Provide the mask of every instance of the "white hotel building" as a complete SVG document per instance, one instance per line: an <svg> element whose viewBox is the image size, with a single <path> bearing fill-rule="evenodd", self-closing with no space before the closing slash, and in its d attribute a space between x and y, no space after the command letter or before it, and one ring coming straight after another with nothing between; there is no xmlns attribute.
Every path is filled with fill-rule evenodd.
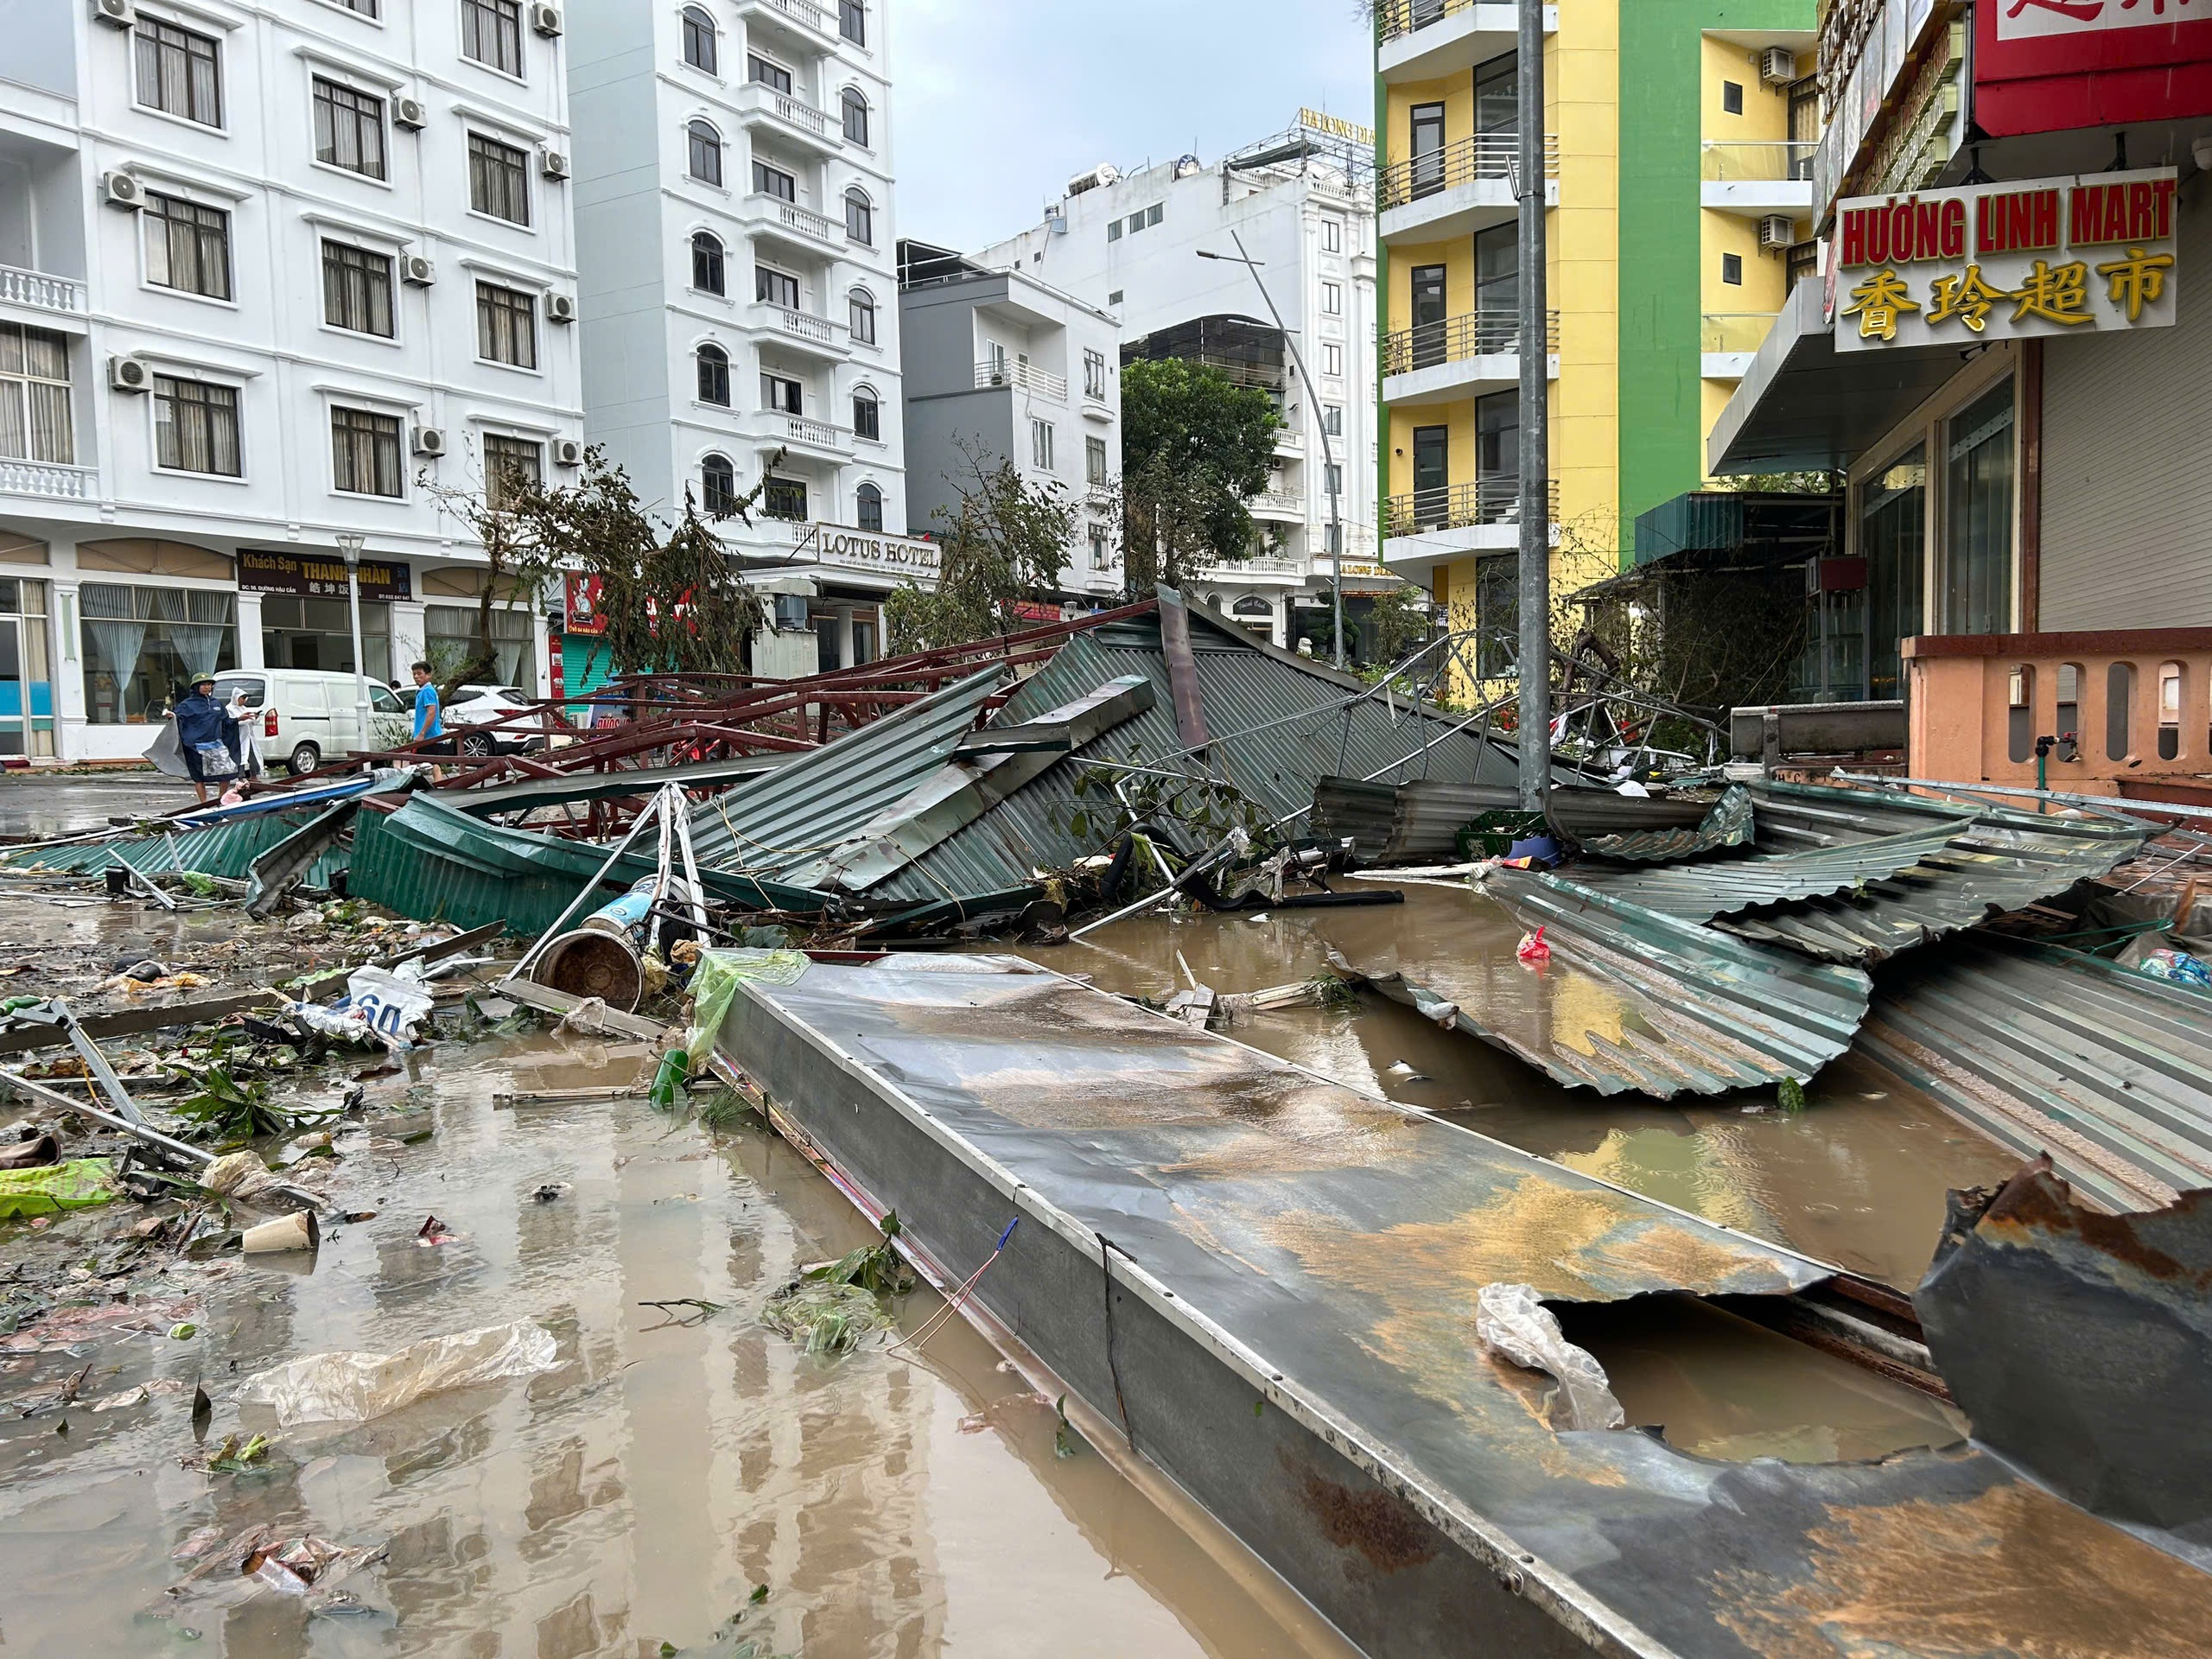
<svg viewBox="0 0 2212 1659"><path fill-rule="evenodd" d="M762 640L764 671L798 675L883 655L880 599L934 553L906 531L887 54L884 0L675 0L575 6L570 41L578 170L575 188L588 436L625 467L642 499L666 514L680 511L686 493L709 511L766 481L753 524L721 527L732 548L777 596L779 632Z"/></svg>
<svg viewBox="0 0 2212 1659"><path fill-rule="evenodd" d="M68 760L125 757L143 751L177 687L194 672L256 664L351 670L346 606L327 590L343 533L365 537L366 668L382 680L440 639L466 636L483 580L482 554L418 478L469 490L509 465L553 475L578 459L582 429L563 9L517 0L44 0L7 7L8 46L0 54L0 752ZM502 677L543 687L548 642L535 613L502 613Z"/></svg>

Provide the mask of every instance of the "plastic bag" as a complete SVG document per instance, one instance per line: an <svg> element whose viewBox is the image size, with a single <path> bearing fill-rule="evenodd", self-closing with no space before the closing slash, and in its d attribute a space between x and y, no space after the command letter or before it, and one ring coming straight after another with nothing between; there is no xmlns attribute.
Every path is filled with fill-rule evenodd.
<svg viewBox="0 0 2212 1659"><path fill-rule="evenodd" d="M790 950L704 950L690 982L694 1001L694 1021L684 1045L694 1072L703 1066L714 1046L741 983L747 981L775 985L794 984L811 965L803 953Z"/></svg>
<svg viewBox="0 0 2212 1659"><path fill-rule="evenodd" d="M237 1396L238 1402L271 1406L283 1427L324 1421L365 1421L401 1409L431 1393L545 1372L557 1364L557 1344L553 1335L532 1321L524 1320L426 1339L390 1355L346 1351L310 1356L256 1374L245 1381Z"/></svg>
<svg viewBox="0 0 2212 1659"><path fill-rule="evenodd" d="M207 779L230 779L239 774L238 763L226 746L219 742L197 744L194 747L202 777Z"/></svg>
<svg viewBox="0 0 2212 1659"><path fill-rule="evenodd" d="M349 1007L327 1007L303 1001L289 1004L285 1014L302 1032L365 1047L377 1046L380 1040L378 1033L361 1011Z"/></svg>
<svg viewBox="0 0 2212 1659"><path fill-rule="evenodd" d="M411 962L397 971L372 966L357 969L348 978L348 996L343 1007L359 1014L387 1046L400 1046L411 1041L415 1027L430 1010L434 999L423 978L419 962Z"/></svg>
<svg viewBox="0 0 2212 1659"><path fill-rule="evenodd" d="M105 1204L116 1197L111 1161L105 1159L83 1159L25 1169L0 1170L0 1218L35 1216Z"/></svg>
<svg viewBox="0 0 2212 1659"><path fill-rule="evenodd" d="M279 1178L270 1173L258 1154L244 1149L217 1159L200 1171L201 1189L219 1197L250 1204L283 1184Z"/></svg>
<svg viewBox="0 0 2212 1659"><path fill-rule="evenodd" d="M1624 1411L1611 1392L1604 1369L1592 1354L1567 1340L1554 1315L1544 1306L1535 1288L1525 1284L1494 1283L1482 1287L1478 1298L1477 1335L1482 1343L1516 1364L1548 1373L1560 1382L1568 1420L1567 1427L1575 1429L1611 1429L1624 1427Z"/></svg>
<svg viewBox="0 0 2212 1659"><path fill-rule="evenodd" d="M1524 935L1516 948L1516 958L1523 963L1533 963L1550 961L1552 949L1544 938L1544 927L1541 925L1531 933Z"/></svg>
<svg viewBox="0 0 2212 1659"><path fill-rule="evenodd" d="M2149 952L2139 964L2139 970L2151 976L2202 989L2212 989L2212 963L2189 952L2170 949L2157 949Z"/></svg>

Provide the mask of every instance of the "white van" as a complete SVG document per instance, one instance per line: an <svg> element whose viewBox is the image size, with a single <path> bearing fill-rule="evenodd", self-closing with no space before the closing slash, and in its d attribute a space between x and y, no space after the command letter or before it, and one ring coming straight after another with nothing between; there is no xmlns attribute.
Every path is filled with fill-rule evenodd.
<svg viewBox="0 0 2212 1659"><path fill-rule="evenodd" d="M226 705L235 692L242 692L244 704L254 717L242 728L258 746L265 766L284 765L296 777L356 751L392 748L410 741L411 722L409 710L391 690L372 680L367 687L371 703L370 731L365 741L356 709L356 680L351 673L283 669L228 670L216 676L215 699Z"/></svg>

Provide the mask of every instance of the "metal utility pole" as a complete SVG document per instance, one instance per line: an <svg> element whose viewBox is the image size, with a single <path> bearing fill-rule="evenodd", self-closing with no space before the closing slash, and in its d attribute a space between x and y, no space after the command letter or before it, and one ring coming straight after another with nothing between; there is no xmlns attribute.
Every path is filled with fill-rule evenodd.
<svg viewBox="0 0 2212 1659"><path fill-rule="evenodd" d="M1542 0L1518 0L1518 165L1516 176L1518 208L1519 408L1518 701L1519 777L1523 808L1542 810L1550 783L1549 634L1550 539L1548 442L1548 341L1546 281L1546 153Z"/></svg>
<svg viewBox="0 0 2212 1659"><path fill-rule="evenodd" d="M1334 666L1342 671L1347 665L1342 587L1344 541L1339 512L1340 470L1334 461L1332 447L1318 392L1296 341L1288 330L1260 274L1260 263L1250 258L1239 236L1233 229L1230 233L1237 251L1236 257L1204 250L1197 250L1199 258L1241 263L1250 271L1291 356L1320 435L1325 466L1324 482L1329 494L1332 578L1334 639Z"/></svg>
<svg viewBox="0 0 2212 1659"><path fill-rule="evenodd" d="M365 537L358 532L340 532L336 536L347 574L348 597L354 671L355 705L359 742L363 749L372 751L382 746L372 740L370 696L365 671L360 611L359 567Z"/></svg>

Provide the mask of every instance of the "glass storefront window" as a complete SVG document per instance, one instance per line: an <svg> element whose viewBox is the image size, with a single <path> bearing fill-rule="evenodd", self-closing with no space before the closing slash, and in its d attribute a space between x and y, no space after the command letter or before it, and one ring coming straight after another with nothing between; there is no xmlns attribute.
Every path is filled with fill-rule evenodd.
<svg viewBox="0 0 2212 1659"><path fill-rule="evenodd" d="M51 758L54 753L54 721L45 581L0 577L0 754Z"/></svg>
<svg viewBox="0 0 2212 1659"><path fill-rule="evenodd" d="M81 624L88 721L97 725L134 724L164 719L194 674L213 673L236 666L235 594L87 582L80 588Z"/></svg>
<svg viewBox="0 0 2212 1659"><path fill-rule="evenodd" d="M1876 700L1892 700L1903 696L1900 642L1922 632L1927 470L1925 444L1914 446L1860 489L1860 551L1868 562L1866 644L1869 672L1868 696Z"/></svg>
<svg viewBox="0 0 2212 1659"><path fill-rule="evenodd" d="M521 688L534 694L537 683L537 617L533 610L495 606L491 613L490 641L498 665L482 682ZM474 604L464 606L428 606L425 609L425 655L440 678L465 664L477 652L479 611Z"/></svg>
<svg viewBox="0 0 2212 1659"><path fill-rule="evenodd" d="M1940 588L1942 631L1953 634L1999 633L2010 631L2013 580L2014 450L2013 389L2009 378L1949 419L1946 430L1946 533Z"/></svg>
<svg viewBox="0 0 2212 1659"><path fill-rule="evenodd" d="M271 594L264 596L261 606L264 661L270 667L349 673L353 670L350 610L347 601ZM394 678L390 635L390 603L364 601L360 607L366 677L381 684Z"/></svg>

